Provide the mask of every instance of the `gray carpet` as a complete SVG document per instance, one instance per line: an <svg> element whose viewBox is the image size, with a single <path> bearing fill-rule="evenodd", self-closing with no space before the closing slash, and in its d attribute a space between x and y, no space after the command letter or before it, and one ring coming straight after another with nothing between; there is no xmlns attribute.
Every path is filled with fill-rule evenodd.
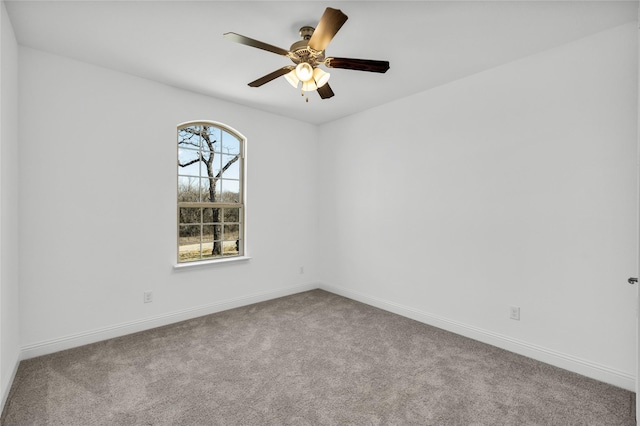
<svg viewBox="0 0 640 426"><path fill-rule="evenodd" d="M2 417L3 425L414 425L634 425L635 394L320 290L316 290L194 319L21 362Z"/></svg>

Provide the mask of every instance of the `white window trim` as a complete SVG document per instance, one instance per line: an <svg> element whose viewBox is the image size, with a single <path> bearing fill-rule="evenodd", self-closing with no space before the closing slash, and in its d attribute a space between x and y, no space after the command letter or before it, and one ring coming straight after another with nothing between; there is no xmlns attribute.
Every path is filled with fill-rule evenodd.
<svg viewBox="0 0 640 426"><path fill-rule="evenodd" d="M176 270L216 264L221 264L232 263L242 261L247 261L252 258L248 254L246 213L247 199L247 175L246 171L247 143L247 139L243 134L232 127L223 123L209 120L196 120L179 123L176 128L178 132L181 128L191 126L210 126L215 127L232 134L240 140L240 157L242 161L241 172L241 188L242 196L241 209L242 215L241 220L242 250L240 255L188 261L186 262L179 262L179 225L180 217L179 215L180 205L176 204L176 247L174 268ZM176 183L180 174L176 170ZM178 149L176 149L176 164L178 159ZM175 199L177 200L177 184L176 187L176 195Z"/></svg>
<svg viewBox="0 0 640 426"><path fill-rule="evenodd" d="M174 264L173 268L177 270L215 265L238 262L248 261L252 258L249 256L235 256L233 257L229 257L203 260L199 261L194 261Z"/></svg>

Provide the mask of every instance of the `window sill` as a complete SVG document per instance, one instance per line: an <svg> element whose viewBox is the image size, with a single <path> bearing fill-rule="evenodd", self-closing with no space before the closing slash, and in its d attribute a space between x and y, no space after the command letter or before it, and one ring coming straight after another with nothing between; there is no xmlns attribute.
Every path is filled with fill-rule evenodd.
<svg viewBox="0 0 640 426"><path fill-rule="evenodd" d="M203 261L190 262L186 263L175 264L173 267L175 270L184 269L214 265L220 264L224 264L236 262L247 261L252 258L248 256L236 256L227 258L215 259Z"/></svg>

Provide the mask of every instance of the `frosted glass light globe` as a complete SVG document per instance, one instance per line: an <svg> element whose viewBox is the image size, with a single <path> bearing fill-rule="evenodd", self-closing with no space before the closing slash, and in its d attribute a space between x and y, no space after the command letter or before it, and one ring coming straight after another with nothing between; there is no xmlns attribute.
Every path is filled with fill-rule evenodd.
<svg viewBox="0 0 640 426"><path fill-rule="evenodd" d="M300 81L297 76L294 69L292 71L285 75L286 80L295 88L298 88Z"/></svg>
<svg viewBox="0 0 640 426"><path fill-rule="evenodd" d="M313 69L311 65L305 62L301 62L296 66L295 71L297 76L300 81L306 82L310 80L313 76Z"/></svg>
<svg viewBox="0 0 640 426"><path fill-rule="evenodd" d="M325 72L319 68L315 68L313 72L313 77L316 84L318 88L322 87L323 86L328 82L330 77L330 73Z"/></svg>

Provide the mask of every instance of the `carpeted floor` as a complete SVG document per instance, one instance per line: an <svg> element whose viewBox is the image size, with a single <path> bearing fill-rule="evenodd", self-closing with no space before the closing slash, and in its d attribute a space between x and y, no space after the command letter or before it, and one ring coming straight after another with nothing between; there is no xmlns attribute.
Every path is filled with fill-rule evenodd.
<svg viewBox="0 0 640 426"><path fill-rule="evenodd" d="M323 291L316 290L240 308L21 362L2 419L4 425L66 425L529 425L634 425L634 394L575 374Z"/></svg>

